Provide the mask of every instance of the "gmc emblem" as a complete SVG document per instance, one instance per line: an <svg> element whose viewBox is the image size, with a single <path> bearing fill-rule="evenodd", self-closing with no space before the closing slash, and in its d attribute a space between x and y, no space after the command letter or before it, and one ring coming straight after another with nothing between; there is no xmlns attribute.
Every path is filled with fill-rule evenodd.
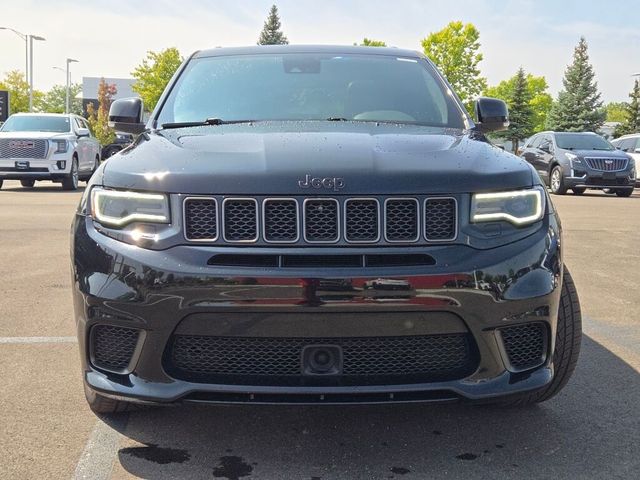
<svg viewBox="0 0 640 480"><path fill-rule="evenodd" d="M297 180L299 187L303 188L307 188L311 187L317 189L324 188L328 189L332 189L337 192L345 186L344 178L340 177L326 177L322 178L318 177L313 177L312 178L310 174L306 174L304 179Z"/></svg>
<svg viewBox="0 0 640 480"><path fill-rule="evenodd" d="M18 140L14 140L9 142L9 148L34 148L34 142L25 140L24 141Z"/></svg>

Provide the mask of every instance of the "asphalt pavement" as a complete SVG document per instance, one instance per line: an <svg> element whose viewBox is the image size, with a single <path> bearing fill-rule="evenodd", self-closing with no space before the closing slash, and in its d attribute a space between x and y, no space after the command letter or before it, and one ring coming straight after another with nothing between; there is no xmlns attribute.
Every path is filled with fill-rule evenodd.
<svg viewBox="0 0 640 480"><path fill-rule="evenodd" d="M505 478L636 479L640 470L640 313L635 307L640 297L637 275L640 258L640 189L627 199L598 193L553 198L563 221L565 260L576 282L584 314L584 336L580 361L571 382L557 397L544 404L519 410L453 404L320 407L250 406L161 408L99 418L88 410L83 395L70 293L69 226L82 191L65 193L59 186L43 181L30 191L9 180L0 191L0 458L0 479L65 478L112 479L128 478L325 479L498 479Z"/></svg>

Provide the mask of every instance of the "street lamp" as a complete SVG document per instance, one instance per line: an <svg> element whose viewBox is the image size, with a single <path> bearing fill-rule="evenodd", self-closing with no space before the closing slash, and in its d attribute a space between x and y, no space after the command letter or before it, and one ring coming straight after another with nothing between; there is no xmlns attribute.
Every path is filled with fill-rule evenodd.
<svg viewBox="0 0 640 480"><path fill-rule="evenodd" d="M66 61L66 90L65 109L65 113L69 114L70 107L69 103L70 89L70 63L76 63L79 61L78 60L67 58Z"/></svg>
<svg viewBox="0 0 640 480"><path fill-rule="evenodd" d="M0 27L0 30L7 30L11 31L21 38L25 43L25 81L27 81L28 77L28 36L12 28L8 27Z"/></svg>
<svg viewBox="0 0 640 480"><path fill-rule="evenodd" d="M32 112L33 110L33 40L40 41L45 41L46 39L40 36L34 35L28 35L29 39L29 54L30 52L29 59L29 74L30 72L29 79L29 111Z"/></svg>

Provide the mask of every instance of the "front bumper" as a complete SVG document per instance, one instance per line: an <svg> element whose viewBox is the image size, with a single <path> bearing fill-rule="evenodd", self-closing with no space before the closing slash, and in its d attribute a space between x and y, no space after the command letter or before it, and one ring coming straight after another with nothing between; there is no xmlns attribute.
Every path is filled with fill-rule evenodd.
<svg viewBox="0 0 640 480"><path fill-rule="evenodd" d="M606 188L623 189L635 188L637 180L630 169L619 171L607 172L592 169L585 165L579 170L566 167L566 171L564 180L567 188L573 188L602 189Z"/></svg>
<svg viewBox="0 0 640 480"><path fill-rule="evenodd" d="M20 180L24 179L45 180L61 180L70 174L71 166L72 152L67 154L50 154L50 158L0 158L0 179L5 180Z"/></svg>
<svg viewBox="0 0 640 480"><path fill-rule="evenodd" d="M461 245L411 248L412 253L427 252L437 260L435 266L368 268L275 268L207 266L207 261L214 253L248 252L246 248L178 246L162 251L147 250L112 239L96 232L91 219L77 214L73 226L72 243L74 307L84 378L88 387L104 395L130 401L162 403L197 401L228 403L356 403L436 401L459 399L480 400L541 388L553 379L552 359L561 281L560 230L553 215L547 216L538 231L527 238L490 250L477 250ZM166 351L177 329L201 335L217 335L237 337L282 337L301 336L326 340L348 337L404 337L429 332L466 331L473 338L475 367L461 379L361 384L315 381L286 384L190 381L168 373ZM91 327L105 324L142 330L130 367L119 374L92 365ZM529 370L515 371L511 368L497 329L531 322L542 323L548 332L543 363ZM330 254L354 253L355 248L332 248ZM326 248L303 248L305 254L328 252ZM408 288L375 288L386 284L407 284ZM393 247L384 252L407 253L407 248ZM356 249L364 252L378 249Z"/></svg>

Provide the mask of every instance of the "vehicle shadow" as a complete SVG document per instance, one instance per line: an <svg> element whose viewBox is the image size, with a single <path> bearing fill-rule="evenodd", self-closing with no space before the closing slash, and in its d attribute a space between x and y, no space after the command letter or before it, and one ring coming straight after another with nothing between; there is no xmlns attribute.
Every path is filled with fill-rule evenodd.
<svg viewBox="0 0 640 480"><path fill-rule="evenodd" d="M126 425L113 423L128 439L118 452L119 468L141 478L269 478L323 479L450 478L635 478L640 464L640 417L637 410L640 393L640 373L591 338L585 337L580 362L571 382L559 396L542 405L519 409L455 404L441 405L401 405L330 407L254 406L220 407L193 406L149 410L131 414Z"/></svg>
<svg viewBox="0 0 640 480"><path fill-rule="evenodd" d="M79 186L75 191L71 191L63 190L61 186L58 184L39 185L37 184L32 188L28 188L22 187L18 182L17 186L10 186L4 185L0 190L0 194L3 192L44 193L49 193L53 192L63 194L74 194L83 193L85 189L85 186Z"/></svg>

